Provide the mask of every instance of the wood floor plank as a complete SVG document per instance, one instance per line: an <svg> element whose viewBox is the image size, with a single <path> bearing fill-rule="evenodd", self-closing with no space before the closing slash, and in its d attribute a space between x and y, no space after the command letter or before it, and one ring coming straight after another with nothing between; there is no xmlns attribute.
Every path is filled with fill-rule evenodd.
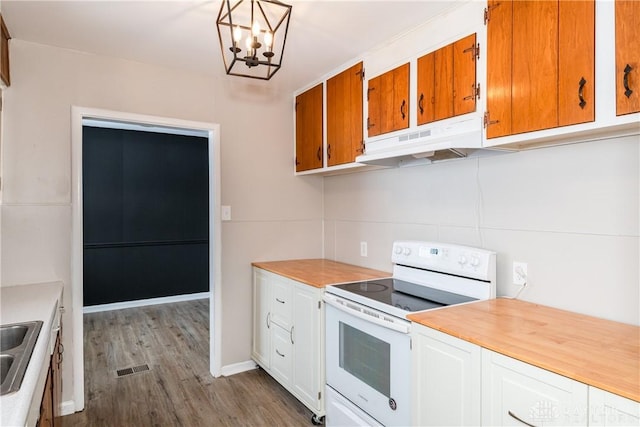
<svg viewBox="0 0 640 427"><path fill-rule="evenodd" d="M96 426L310 426L311 412L261 369L214 379L209 372L209 305L207 299L169 304L88 314L84 315L85 384L85 411L62 417L62 427ZM151 370L120 377L116 376L116 370L147 364Z"/></svg>

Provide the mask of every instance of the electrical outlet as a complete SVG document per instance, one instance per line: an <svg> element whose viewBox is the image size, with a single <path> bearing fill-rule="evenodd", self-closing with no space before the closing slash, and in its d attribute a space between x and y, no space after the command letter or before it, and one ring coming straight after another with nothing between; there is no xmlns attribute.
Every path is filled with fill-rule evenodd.
<svg viewBox="0 0 640 427"><path fill-rule="evenodd" d="M523 262L513 262L513 284L522 286L527 283L527 263Z"/></svg>
<svg viewBox="0 0 640 427"><path fill-rule="evenodd" d="M221 208L221 220L224 221L230 221L231 219L231 206L226 205L222 205Z"/></svg>
<svg viewBox="0 0 640 427"><path fill-rule="evenodd" d="M367 241L362 241L361 243L360 241L360 255L363 257L367 257L368 255Z"/></svg>

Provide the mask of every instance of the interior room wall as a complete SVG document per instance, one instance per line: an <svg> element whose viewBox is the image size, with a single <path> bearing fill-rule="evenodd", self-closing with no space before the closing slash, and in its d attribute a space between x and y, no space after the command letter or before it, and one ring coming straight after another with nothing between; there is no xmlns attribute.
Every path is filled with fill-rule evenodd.
<svg viewBox="0 0 640 427"><path fill-rule="evenodd" d="M528 262L528 284L519 297L524 300L632 324L640 324L639 231L639 140L637 136L452 161L397 169L379 170L325 178L325 256L329 258L390 271L391 242L398 239L437 241L483 247L497 251L497 294L514 297L520 287L512 286L512 261ZM360 257L360 241L368 241L368 257Z"/></svg>
<svg viewBox="0 0 640 427"><path fill-rule="evenodd" d="M222 205L232 205L233 220L222 225L223 365L247 361L250 357L251 311L251 260L260 259L287 258L321 256L322 179L315 177L296 179L286 164L292 157L292 103L290 95L270 97L259 85L236 82L231 78L216 79L209 76L83 53L13 39L11 46L12 85L4 93L2 180L4 185L0 237L2 249L0 286L7 286L57 280L65 282L64 347L72 348L72 295L70 283L71 193L71 153L70 120L73 105L221 124ZM73 394L71 375L73 362L70 352L63 362L63 401L71 401Z"/></svg>

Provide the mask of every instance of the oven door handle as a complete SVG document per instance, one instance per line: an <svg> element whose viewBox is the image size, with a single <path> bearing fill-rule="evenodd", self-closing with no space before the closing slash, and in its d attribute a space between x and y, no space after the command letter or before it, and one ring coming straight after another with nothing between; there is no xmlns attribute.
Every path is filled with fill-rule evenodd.
<svg viewBox="0 0 640 427"><path fill-rule="evenodd" d="M410 324L405 324L395 323L362 313L361 311L355 310L336 302L329 297L325 296L324 302L341 311L361 319L375 324L379 326L399 332L407 334L410 332Z"/></svg>

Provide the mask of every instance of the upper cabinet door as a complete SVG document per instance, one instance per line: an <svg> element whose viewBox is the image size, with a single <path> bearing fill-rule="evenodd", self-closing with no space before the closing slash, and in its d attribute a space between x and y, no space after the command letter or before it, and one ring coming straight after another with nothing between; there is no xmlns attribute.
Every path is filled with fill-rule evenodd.
<svg viewBox="0 0 640 427"><path fill-rule="evenodd" d="M367 122L368 132L368 136L371 137L409 127L409 63L408 63L373 78L369 80L367 96L368 102L368 118Z"/></svg>
<svg viewBox="0 0 640 427"><path fill-rule="evenodd" d="M395 111L392 131L409 128L409 62L393 70L393 95Z"/></svg>
<svg viewBox="0 0 640 427"><path fill-rule="evenodd" d="M440 120L454 116L453 94L454 90L453 84L454 78L453 51L453 45L451 44L435 51L435 105L434 120Z"/></svg>
<svg viewBox="0 0 640 427"><path fill-rule="evenodd" d="M512 13L513 3L509 0L489 0L487 9L489 18L487 26L487 109L486 113L487 127L486 133L488 138L510 135L512 131L511 121L512 101L512 73L511 69L512 57L511 37L513 25Z"/></svg>
<svg viewBox="0 0 640 427"><path fill-rule="evenodd" d="M319 168L323 167L323 156L322 152L323 138L323 86L322 83L297 96L295 105L296 115L296 172Z"/></svg>
<svg viewBox="0 0 640 427"><path fill-rule="evenodd" d="M616 114L621 115L640 111L640 0L615 0L616 54Z"/></svg>
<svg viewBox="0 0 640 427"><path fill-rule="evenodd" d="M339 74L327 80L327 166L333 166L346 163L354 162L356 156L362 153L363 139L362 110L362 97L363 93L362 74L362 61Z"/></svg>
<svg viewBox="0 0 640 427"><path fill-rule="evenodd" d="M564 0L558 2L559 12L559 38L558 67L559 71L558 92L558 124L562 126L594 121L595 117L595 84L594 80L595 38L595 0L584 0L572 1Z"/></svg>
<svg viewBox="0 0 640 427"><path fill-rule="evenodd" d="M534 1L513 1L513 19L512 108L512 133L520 133L556 127L558 122L558 1Z"/></svg>
<svg viewBox="0 0 640 427"><path fill-rule="evenodd" d="M476 111L476 56L477 52L476 43L476 34L474 33L454 43L453 48L453 112L455 116Z"/></svg>
<svg viewBox="0 0 640 427"><path fill-rule="evenodd" d="M432 122L434 121L435 85L435 52L430 53L417 59L417 87L418 91L417 104L417 124L420 125Z"/></svg>

